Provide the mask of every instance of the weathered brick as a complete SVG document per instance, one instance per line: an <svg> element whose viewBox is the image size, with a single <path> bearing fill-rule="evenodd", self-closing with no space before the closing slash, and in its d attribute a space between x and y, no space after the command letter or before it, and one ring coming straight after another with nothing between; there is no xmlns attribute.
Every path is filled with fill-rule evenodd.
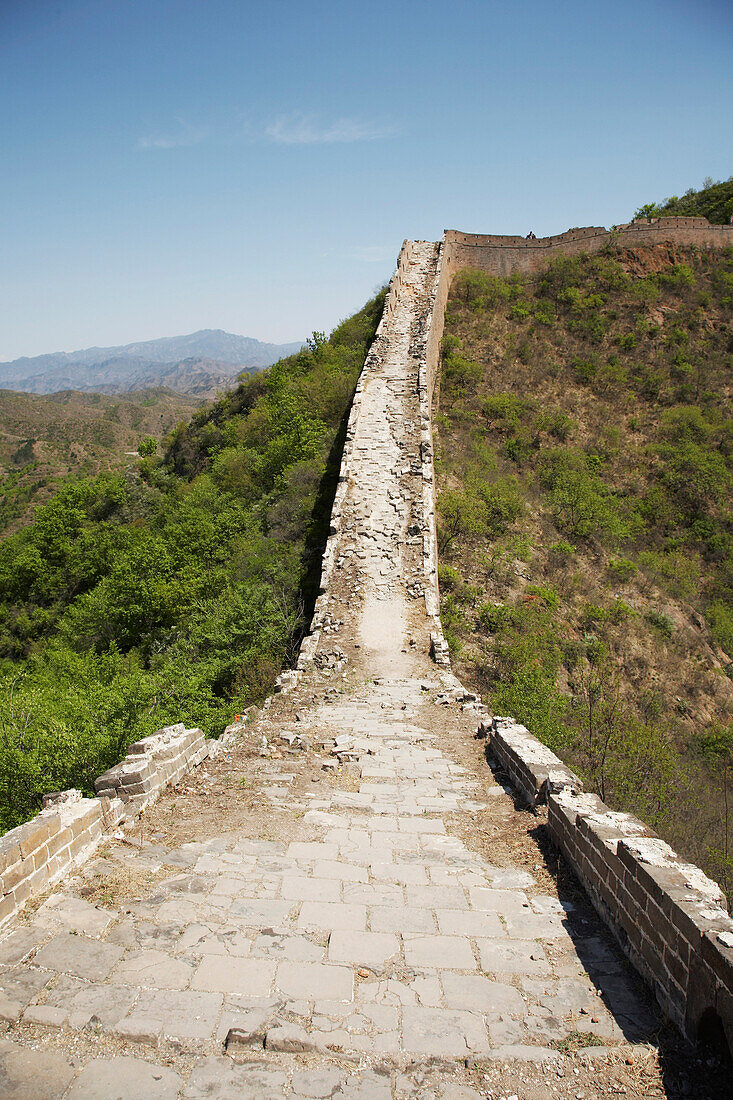
<svg viewBox="0 0 733 1100"><path fill-rule="evenodd" d="M3 894L7 894L11 892L22 879L27 876L28 870L27 862L23 861L19 861L14 865L6 869L0 877L1 889Z"/></svg>
<svg viewBox="0 0 733 1100"><path fill-rule="evenodd" d="M0 898L0 923L4 922L14 915L17 910L17 904L13 894L9 894Z"/></svg>
<svg viewBox="0 0 733 1100"><path fill-rule="evenodd" d="M45 889L50 879L48 864L45 863L38 868L30 873L26 881L30 897L38 893Z"/></svg>
<svg viewBox="0 0 733 1100"><path fill-rule="evenodd" d="M6 869L15 865L21 861L22 857L19 843L15 834L17 830L12 830L0 838L0 874L2 874Z"/></svg>
<svg viewBox="0 0 733 1100"><path fill-rule="evenodd" d="M645 936L639 935L637 941L637 949L644 962L650 971L657 977L665 972L663 961L659 953L654 947L650 940Z"/></svg>
<svg viewBox="0 0 733 1100"><path fill-rule="evenodd" d="M700 954L703 961L710 969L714 975L716 980L733 992L733 948L725 946L719 939L719 931L733 932L733 921L729 921L730 929L715 929L707 930L702 937Z"/></svg>
<svg viewBox="0 0 733 1100"><path fill-rule="evenodd" d="M49 839L52 835L60 830L61 824L57 813L46 815L38 815L30 821L20 826L18 830L18 840L23 858L26 858Z"/></svg>
<svg viewBox="0 0 733 1100"><path fill-rule="evenodd" d="M49 859L61 851L68 841L67 830L61 830L49 839L46 846L47 852L47 857Z"/></svg>
<svg viewBox="0 0 733 1100"><path fill-rule="evenodd" d="M125 799L130 799L139 795L147 795L157 788L151 779L144 782L131 784L127 784L120 788L120 794Z"/></svg>
<svg viewBox="0 0 733 1100"><path fill-rule="evenodd" d="M93 838L89 830L85 830L74 837L70 845L70 850L71 858L75 860L78 855L92 844Z"/></svg>
<svg viewBox="0 0 733 1100"><path fill-rule="evenodd" d="M689 968L675 951L666 946L663 953L662 957L664 965L671 976L682 989L686 989L689 978Z"/></svg>
<svg viewBox="0 0 733 1100"><path fill-rule="evenodd" d="M27 900L30 895L31 891L29 883L29 875L24 875L11 892L11 896L15 899L15 903L19 908Z"/></svg>

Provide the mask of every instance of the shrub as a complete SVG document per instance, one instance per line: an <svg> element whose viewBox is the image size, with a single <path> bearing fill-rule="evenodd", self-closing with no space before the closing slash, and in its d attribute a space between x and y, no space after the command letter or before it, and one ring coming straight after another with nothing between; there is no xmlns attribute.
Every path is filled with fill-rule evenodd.
<svg viewBox="0 0 733 1100"><path fill-rule="evenodd" d="M444 358L443 367L443 377L447 385L453 388L460 394L465 394L474 392L483 375L483 367L456 351L452 351Z"/></svg>
<svg viewBox="0 0 733 1100"><path fill-rule="evenodd" d="M457 569L447 565L439 564L438 569L438 577L441 590L446 591L454 591L461 583L461 578Z"/></svg>
<svg viewBox="0 0 733 1100"><path fill-rule="evenodd" d="M492 634L502 630L508 624L512 623L513 613L513 609L509 605L485 603L478 608L476 620L481 629Z"/></svg>
<svg viewBox="0 0 733 1100"><path fill-rule="evenodd" d="M566 441L568 437L577 427L577 422L565 412L557 410L545 410L539 414L534 425L540 430L545 432L562 442Z"/></svg>
<svg viewBox="0 0 733 1100"><path fill-rule="evenodd" d="M649 625L658 631L663 637L668 639L672 637L674 633L674 624L672 619L667 615L652 609L646 612L645 618Z"/></svg>
<svg viewBox="0 0 733 1100"><path fill-rule="evenodd" d="M482 412L488 424L493 428L503 431L515 431L531 411L533 407L532 403L512 393L497 393L485 397L482 402Z"/></svg>
<svg viewBox="0 0 733 1100"><path fill-rule="evenodd" d="M733 607L720 601L714 601L706 612L706 619L714 642L730 656L733 657Z"/></svg>
<svg viewBox="0 0 733 1100"><path fill-rule="evenodd" d="M620 559L612 559L608 564L608 570L614 580L619 583L625 583L632 579L637 573L638 569L635 563L628 559L618 558Z"/></svg>

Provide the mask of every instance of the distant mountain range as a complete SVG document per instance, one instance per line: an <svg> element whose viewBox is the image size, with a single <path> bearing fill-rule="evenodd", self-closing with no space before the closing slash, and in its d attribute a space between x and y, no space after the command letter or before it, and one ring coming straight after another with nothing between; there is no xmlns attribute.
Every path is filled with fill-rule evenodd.
<svg viewBox="0 0 733 1100"><path fill-rule="evenodd" d="M220 330L201 330L192 334L133 343L122 346L102 348L95 347L72 352L58 352L0 363L0 387L28 393L47 394L67 390L118 394L163 387L180 393L211 397L217 390L229 386L240 372L260 370L300 349L302 342L279 345L266 343Z"/></svg>

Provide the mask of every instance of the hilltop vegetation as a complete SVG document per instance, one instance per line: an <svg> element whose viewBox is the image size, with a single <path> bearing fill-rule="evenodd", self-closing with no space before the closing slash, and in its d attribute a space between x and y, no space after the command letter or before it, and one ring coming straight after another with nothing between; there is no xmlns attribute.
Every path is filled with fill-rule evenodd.
<svg viewBox="0 0 733 1100"><path fill-rule="evenodd" d="M669 216L705 216L711 224L730 224L733 217L733 176L726 181L714 181L707 179L700 190L689 189L682 197L673 196L660 203L650 203L641 207L635 214L635 218Z"/></svg>
<svg viewBox="0 0 733 1100"><path fill-rule="evenodd" d="M94 777L121 758L128 743L174 721L201 726L208 735L218 735L235 714L268 694L279 671L292 654L313 601L339 465L344 423L353 390L383 307L383 292L328 337L316 333L306 348L251 378L171 433L162 456L148 455L130 470L68 480L23 529L0 542L0 828L8 829L36 812L43 792L73 785L90 792Z"/></svg>
<svg viewBox="0 0 733 1100"><path fill-rule="evenodd" d="M500 278L469 270L456 276L447 307L438 419L439 539L443 619L459 674L486 695L497 714L513 714L578 770L611 805L635 812L731 890L733 883L728 805L733 754L733 415L731 404L733 385L733 252L702 252L659 245L633 250L612 248L600 256L558 257L537 275Z"/></svg>

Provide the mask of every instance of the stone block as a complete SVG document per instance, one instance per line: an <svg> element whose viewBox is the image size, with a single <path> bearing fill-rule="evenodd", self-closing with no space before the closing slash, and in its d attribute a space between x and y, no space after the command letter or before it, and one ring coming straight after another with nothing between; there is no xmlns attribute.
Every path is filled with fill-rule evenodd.
<svg viewBox="0 0 733 1100"><path fill-rule="evenodd" d="M472 1011L497 1016L506 1014L522 1018L526 1013L525 1002L518 990L510 985L493 981L483 976L459 974L443 971L441 978L446 1004L449 1008Z"/></svg>
<svg viewBox="0 0 733 1100"><path fill-rule="evenodd" d="M129 1098L144 1097L148 1100L175 1100L182 1086L182 1081L178 1074L168 1067L125 1056L93 1059L82 1069L67 1094L68 1100L101 1100L118 1096Z"/></svg>
<svg viewBox="0 0 733 1100"><path fill-rule="evenodd" d="M58 816L55 812L46 816L40 814L28 822L18 827L18 829L12 831L17 833L17 841L20 847L22 858L27 859L53 835L62 827Z"/></svg>
<svg viewBox="0 0 733 1100"><path fill-rule="evenodd" d="M405 1006L403 1010L403 1048L406 1054L427 1055L433 1057L464 1058L473 1054L488 1054L489 1042L481 1013L439 1010L419 1007Z"/></svg>
<svg viewBox="0 0 733 1100"><path fill-rule="evenodd" d="M301 1026L289 1023L284 1023L269 1029L266 1034L264 1043L265 1049L273 1052L300 1053L318 1049L318 1045Z"/></svg>
<svg viewBox="0 0 733 1100"><path fill-rule="evenodd" d="M329 939L329 960L338 963L347 963L354 967L365 966L379 969L389 960L399 955L400 945L398 937L392 933L340 931L333 931Z"/></svg>
<svg viewBox="0 0 733 1100"><path fill-rule="evenodd" d="M119 960L123 953L123 949L113 944L91 940L79 935L63 932L54 937L48 944L40 949L34 960L35 965L84 978L91 981L100 981L106 979L113 967Z"/></svg>
<svg viewBox="0 0 733 1100"><path fill-rule="evenodd" d="M358 931L364 931L366 927L366 906L353 904L306 901L302 905L298 921L298 928L304 930L315 929Z"/></svg>
<svg viewBox="0 0 733 1100"><path fill-rule="evenodd" d="M460 936L440 935L427 936L410 935L403 937L404 956L407 966L425 969L441 969L474 970L477 965L468 939Z"/></svg>
<svg viewBox="0 0 733 1100"><path fill-rule="evenodd" d="M0 1079L3 1097L7 1100L57 1100L64 1095L68 1095L66 1091L74 1076L75 1071L64 1056L54 1051L37 1050L2 1039L0 1043Z"/></svg>
<svg viewBox="0 0 733 1100"><path fill-rule="evenodd" d="M22 856L19 841L14 828L0 838L0 875L3 875L7 869L21 862L23 857Z"/></svg>
<svg viewBox="0 0 733 1100"><path fill-rule="evenodd" d="M268 959L243 958L218 955L204 955L191 983L191 989L228 994L244 994L255 997L263 997L269 994L275 974L277 963Z"/></svg>
<svg viewBox="0 0 733 1100"><path fill-rule="evenodd" d="M281 962L278 967L275 983L276 990L288 997L307 1000L324 999L339 1001L353 1001L353 973L350 967L333 964Z"/></svg>

